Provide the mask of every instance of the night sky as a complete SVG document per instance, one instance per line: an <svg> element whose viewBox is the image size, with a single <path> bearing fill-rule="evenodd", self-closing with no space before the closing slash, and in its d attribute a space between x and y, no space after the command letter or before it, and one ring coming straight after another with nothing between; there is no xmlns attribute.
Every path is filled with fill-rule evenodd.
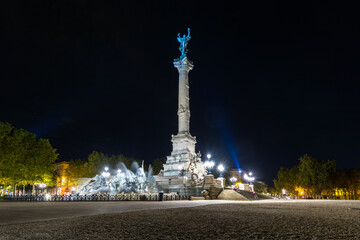
<svg viewBox="0 0 360 240"><path fill-rule="evenodd" d="M302 2L286 3L247 1L235 6L226 1L198 3L198 1L148 1L144 3L129 1L31 1L25 4L18 1L3 1L0 5L0 55L1 61L0 120L35 133L42 138L49 138L52 145L59 150L61 160L84 158L94 150L110 154L122 154L151 162L156 158L169 156L172 149L171 134L177 134L177 112L178 72L173 66L173 59L180 57L177 33L185 34L189 26L191 30L188 57L196 65L189 75L190 83L191 134L197 137L196 149L204 154L211 153L215 161L224 163L229 168L238 167L253 171L255 177L270 183L281 166L290 167L298 163L298 158L305 153L326 160L336 160L339 169L357 167L360 159L360 73L359 69L360 41L358 9L346 4L331 4L327 1L306 5Z"/></svg>

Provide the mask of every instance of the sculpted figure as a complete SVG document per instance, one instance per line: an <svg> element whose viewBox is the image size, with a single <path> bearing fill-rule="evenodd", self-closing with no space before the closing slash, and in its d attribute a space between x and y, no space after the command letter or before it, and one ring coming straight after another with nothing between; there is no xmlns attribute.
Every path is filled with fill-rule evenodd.
<svg viewBox="0 0 360 240"><path fill-rule="evenodd" d="M187 49L187 45L191 38L190 33L190 28L188 28L188 33L187 37L184 33L183 37L180 36L180 34L179 32L177 36L177 40L178 40L180 44L179 49L181 53L180 59L184 59L182 58L186 57Z"/></svg>

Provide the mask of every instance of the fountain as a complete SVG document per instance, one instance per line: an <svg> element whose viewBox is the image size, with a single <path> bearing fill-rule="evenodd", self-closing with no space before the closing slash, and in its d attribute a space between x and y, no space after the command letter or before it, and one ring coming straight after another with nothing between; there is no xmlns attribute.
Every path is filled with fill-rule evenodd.
<svg viewBox="0 0 360 240"><path fill-rule="evenodd" d="M119 165L120 167L116 171L110 170L106 167L104 172L101 174L96 176L89 180L80 188L79 195L91 195L101 193L105 193L111 195L115 195L121 193L156 193L157 191L155 179L152 175L152 169L150 164L148 172L145 172L144 167L144 162L142 162L141 168L137 162L133 162L130 169L126 168L125 164L121 163Z"/></svg>

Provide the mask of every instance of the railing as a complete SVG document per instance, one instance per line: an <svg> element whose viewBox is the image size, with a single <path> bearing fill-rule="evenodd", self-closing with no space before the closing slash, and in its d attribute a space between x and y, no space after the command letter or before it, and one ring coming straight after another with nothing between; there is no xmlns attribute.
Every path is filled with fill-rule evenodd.
<svg viewBox="0 0 360 240"><path fill-rule="evenodd" d="M163 201L184 200L188 200L190 196L180 196L176 193L156 193L148 194L127 193L119 194L114 195L106 194L81 195L46 195L48 194L35 196L29 195L17 196L5 195L3 200L12 201L52 201L56 202L71 201Z"/></svg>

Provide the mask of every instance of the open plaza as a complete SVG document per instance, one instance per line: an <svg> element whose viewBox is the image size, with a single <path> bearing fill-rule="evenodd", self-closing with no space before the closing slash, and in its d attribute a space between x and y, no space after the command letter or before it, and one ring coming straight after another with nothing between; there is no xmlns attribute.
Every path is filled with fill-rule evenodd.
<svg viewBox="0 0 360 240"><path fill-rule="evenodd" d="M266 239L317 239L360 240L360 86L359 57L360 25L357 8L346 5L342 14L340 6L324 2L309 5L290 2L286 4L242 2L240 8L227 1L206 2L160 1L139 2L135 1L49 1L45 4L34 1L24 4L19 1L5 1L2 7L2 51L0 131L0 240L83 239ZM349 10L353 10L355 17L347 22L343 20L350 17Z"/></svg>
<svg viewBox="0 0 360 240"><path fill-rule="evenodd" d="M213 200L211 201L176 201L154 202L125 201L117 202L0 202L0 239L119 239L360 239L360 201L322 200L271 200L249 201L229 201Z"/></svg>

